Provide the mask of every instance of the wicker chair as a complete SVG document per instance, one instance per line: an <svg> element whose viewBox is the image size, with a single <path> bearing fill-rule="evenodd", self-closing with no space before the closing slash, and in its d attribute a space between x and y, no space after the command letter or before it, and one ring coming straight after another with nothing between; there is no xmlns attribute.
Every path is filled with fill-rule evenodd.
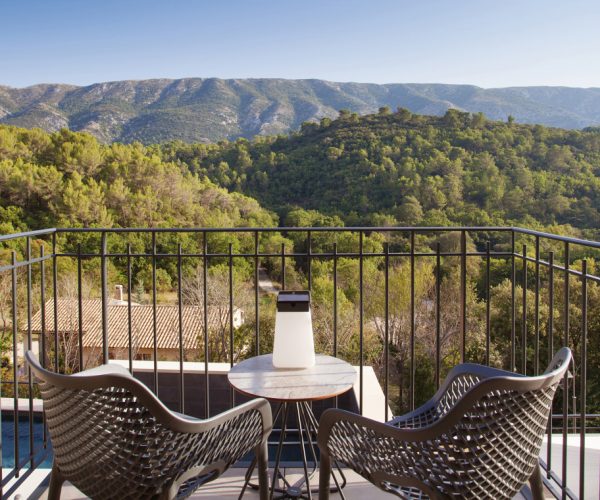
<svg viewBox="0 0 600 500"><path fill-rule="evenodd" d="M331 463L335 461L343 463L380 488L403 498L448 498L491 499L512 498L529 479L534 498L543 499L543 488L538 458L557 386L563 378L571 360L571 351L563 347L555 356L544 374L535 378L474 364L463 364L454 368L433 398L415 411L383 424L349 412L333 409L325 411L320 419L318 441L321 454L319 499L329 499Z"/></svg>
<svg viewBox="0 0 600 500"><path fill-rule="evenodd" d="M244 455L254 448L258 461L261 500L268 499L267 452L267 438L272 428L272 417L269 402L258 398L207 420L200 420L170 411L140 382L125 369L117 365L105 365L70 376L53 373L42 368L33 353L28 351L25 357L39 382L54 458L49 490L49 499L59 499L63 481L68 480L86 495L95 499L123 498L185 498L201 485L213 480Z"/></svg>

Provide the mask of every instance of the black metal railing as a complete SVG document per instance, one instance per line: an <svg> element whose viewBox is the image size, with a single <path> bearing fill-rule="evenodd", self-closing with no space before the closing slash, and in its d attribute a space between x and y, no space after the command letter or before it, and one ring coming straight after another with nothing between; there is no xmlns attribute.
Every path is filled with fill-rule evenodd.
<svg viewBox="0 0 600 500"><path fill-rule="evenodd" d="M100 300L101 341L97 360L106 364L114 355L108 338L111 324L109 286L121 280L126 284L126 355L129 369L133 372L136 346L132 312L135 279L144 276L147 281L138 293L149 303L152 371L148 384L160 396L158 325L158 310L165 301L177 309L177 323L172 330L178 345L171 354L178 360L176 410L187 411L188 392L184 360L189 356L203 367L201 418L214 414L224 403L215 404L209 362L219 361L233 364L237 358L268 352L272 326L272 309L260 286L260 273L265 272L279 283L279 288L321 286L331 335L324 344L333 356L345 356L359 367L358 410L365 411L364 389L365 367L374 364L382 390L385 418L413 408L430 397L451 364L468 360L495 365L531 375L539 374L556 349L565 344L573 348L575 363L557 398L542 456L547 485L557 498L583 498L600 493L586 474L586 433L598 428L598 406L588 407L588 395L598 404L597 386L588 384L588 374L598 372L599 366L588 366L588 319L600 317L596 289L600 279L593 267L600 250L598 242L509 227L431 227L381 228L312 227L308 228L266 228L146 229L124 228L49 229L0 236L0 304L2 316L2 415L12 417L12 443L2 439L2 451L11 451L11 464L2 471L2 486L42 463L47 452L47 432L38 444L34 439L36 385L20 356L37 341L42 364L57 371L79 371L91 358L84 359L85 296ZM217 359L211 349L209 309L213 306L210 287L211 270L221 266L219 306L226 309L226 354ZM189 355L184 348L185 281L193 271L198 273L196 306L202 312L198 349ZM237 279L247 280L254 316L248 314L245 328L253 331L240 343L234 321ZM74 326L65 329L59 310L64 278L71 279L70 299L76 310ZM579 433L579 459L575 465L568 455L568 436ZM423 345L430 346L432 373L420 373ZM342 328L348 328L354 352L340 339ZM352 310L348 320L341 300L342 290ZM559 460L552 456L560 433L562 441ZM24 447L19 417L27 426ZM39 331L33 331L34 316L39 318ZM377 341L369 344L372 331L378 333ZM232 390L226 404L236 404ZM328 287L315 281L327 276ZM376 355L371 352L373 345L379 346Z"/></svg>

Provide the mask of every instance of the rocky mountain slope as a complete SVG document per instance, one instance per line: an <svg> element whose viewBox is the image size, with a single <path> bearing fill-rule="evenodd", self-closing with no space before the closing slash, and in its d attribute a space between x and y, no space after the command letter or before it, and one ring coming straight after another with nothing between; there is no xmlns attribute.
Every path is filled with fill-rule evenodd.
<svg viewBox="0 0 600 500"><path fill-rule="evenodd" d="M385 84L339 83L319 80L244 79L187 78L175 80L163 79L98 83L83 87L61 84L42 84L20 89L0 85L0 122L25 127L40 127L50 132L65 127L78 131L87 131L106 143L114 141L153 143L174 140L211 142L226 139L283 133L297 129L303 121L337 116L339 109L346 109L362 114L375 112L380 106L403 107L420 114L441 115L449 108L485 113L489 118L505 120L510 114L519 122L541 124L566 128L581 128L600 125L600 88L522 87L488 89L467 85L425 84Z"/></svg>

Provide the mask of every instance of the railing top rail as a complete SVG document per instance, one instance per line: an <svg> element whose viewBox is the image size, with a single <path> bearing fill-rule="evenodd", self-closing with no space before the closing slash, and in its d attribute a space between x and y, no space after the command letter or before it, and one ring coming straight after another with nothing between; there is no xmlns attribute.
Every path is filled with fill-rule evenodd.
<svg viewBox="0 0 600 500"><path fill-rule="evenodd" d="M21 238L47 235L55 233L142 233L146 232L165 233L190 233L194 232L219 233L227 232L234 233L261 232L303 232L307 231L316 232L411 232L421 233L434 232L513 232L533 236L537 236L558 241L600 249L600 242L555 234L520 227L502 226L399 226L388 227L357 226L339 227L250 227L216 228L195 227L167 228L162 227L140 228L50 228L0 235L0 242Z"/></svg>
<svg viewBox="0 0 600 500"><path fill-rule="evenodd" d="M38 236L52 234L58 231L56 228L45 228L47 229L34 230L25 232L6 234L0 234L0 242L5 241L21 238Z"/></svg>
<svg viewBox="0 0 600 500"><path fill-rule="evenodd" d="M600 242L589 240L559 235L554 234L535 230L517 227L514 227L511 229L515 232L535 236L539 236L545 238L563 242L567 242L579 245L589 246L595 248L600 248Z"/></svg>
<svg viewBox="0 0 600 500"><path fill-rule="evenodd" d="M57 228L57 232L113 232L117 233L126 232L154 232L158 233L163 232L220 232L303 232L307 231L324 232L355 232L359 231L368 232L386 232L399 231L408 232L412 231L417 232L440 232L467 231L490 232L510 232L513 228L505 226L487 226L483 227L471 226L389 226L382 227L378 226L345 226L323 227L275 227L243 227L221 228L206 228L202 227L184 228Z"/></svg>

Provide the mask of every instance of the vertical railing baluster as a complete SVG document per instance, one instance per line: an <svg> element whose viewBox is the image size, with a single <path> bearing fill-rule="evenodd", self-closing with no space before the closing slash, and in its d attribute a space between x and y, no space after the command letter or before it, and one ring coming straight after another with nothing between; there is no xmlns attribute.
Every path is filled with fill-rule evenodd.
<svg viewBox="0 0 600 500"><path fill-rule="evenodd" d="M337 275L338 257L337 242L334 242L333 247L333 356L337 358L338 354L338 316L337 293ZM339 399L336 395L335 402L335 408L338 408L339 404Z"/></svg>
<svg viewBox="0 0 600 500"><path fill-rule="evenodd" d="M435 283L435 291L436 295L435 304L435 316L436 328L435 332L436 338L436 365L435 380L436 390L439 389L441 374L441 245L439 240L436 245L436 260Z"/></svg>
<svg viewBox="0 0 600 500"><path fill-rule="evenodd" d="M387 241L384 246L385 260L385 273L384 277L385 291L385 309L384 313L385 317L384 344L384 403L385 421L389 421L389 403L388 405L389 397L389 244Z"/></svg>
<svg viewBox="0 0 600 500"><path fill-rule="evenodd" d="M27 236L26 243L27 277L27 350L32 351L32 328L31 324L32 318L32 261L31 238ZM27 365L28 390L29 410L28 414L29 432L29 445L30 467L32 470L34 467L34 446L33 423L33 377L29 365Z"/></svg>
<svg viewBox="0 0 600 500"><path fill-rule="evenodd" d="M521 364L521 371L523 375L527 374L526 370L527 366L527 266L527 245L524 244L522 249L523 253L522 272L522 323L521 352L522 357Z"/></svg>
<svg viewBox="0 0 600 500"><path fill-rule="evenodd" d="M179 358L179 378L178 382L179 388L179 411L185 414L184 364L183 326L183 302L182 279L182 244L178 242L177 265L177 291L178 313L178 324Z"/></svg>
<svg viewBox="0 0 600 500"><path fill-rule="evenodd" d="M491 277L490 273L491 261L491 254L490 241L487 241L486 245L485 270L486 276L485 280L486 286L486 291L485 295L486 299L486 346L485 365L490 365L491 328Z"/></svg>
<svg viewBox="0 0 600 500"><path fill-rule="evenodd" d="M539 236L536 236L535 241L535 296L534 313L535 317L534 330L535 335L534 346L534 371L533 375L536 376L539 374L539 359L540 355L539 351L540 329L540 323L539 319L540 313L540 301L539 297L540 283L540 240Z"/></svg>
<svg viewBox="0 0 600 500"><path fill-rule="evenodd" d="M548 324L548 362L552 359L554 350L553 342L554 326L554 251L549 251L549 268L548 285L549 289L548 304L549 313ZM553 422L553 407L551 407L551 415L548 424L547 451L547 478L551 479L552 461L552 444Z"/></svg>
<svg viewBox="0 0 600 500"><path fill-rule="evenodd" d="M411 230L410 233L410 336L410 382L409 403L410 411L414 410L415 406L415 378L416 374L415 357L415 330L416 326L415 321L415 232Z"/></svg>
<svg viewBox="0 0 600 500"><path fill-rule="evenodd" d="M152 240L151 241L152 248L151 252L152 282L152 321L153 343L153 376L154 392L158 397L159 391L158 362L157 329L157 255L156 232L152 231L151 236Z"/></svg>
<svg viewBox="0 0 600 500"><path fill-rule="evenodd" d="M569 388L568 371L563 380L563 416L562 421L563 425L562 432L563 436L562 451L562 499L566 499L568 460L568 449L567 445L568 433L568 408ZM570 327L569 316L569 273L570 247L568 242L564 242L564 305L564 345L569 347L569 331Z"/></svg>
<svg viewBox="0 0 600 500"><path fill-rule="evenodd" d="M132 252L131 245L129 242L127 245L127 291L128 293L127 310L128 345L129 372L133 375L133 344L132 321L132 258L131 256Z"/></svg>
<svg viewBox="0 0 600 500"><path fill-rule="evenodd" d="M254 269L255 303L255 355L258 356L260 355L260 335L259 312L259 256L258 258L259 250L259 236L258 231L254 231Z"/></svg>
<svg viewBox="0 0 600 500"><path fill-rule="evenodd" d="M461 271L460 269L461 277L461 327L462 331L461 352L461 362L465 363L466 357L467 327L467 296L467 284L466 282L467 278L466 273L467 275L466 240L466 231L462 230L461 233Z"/></svg>
<svg viewBox="0 0 600 500"><path fill-rule="evenodd" d="M363 244L363 231L360 231L359 236L359 358L360 362L359 371L359 378L360 394L359 409L361 416L363 413L363 404L364 398L363 391L364 387L363 383L364 355L364 289L364 276L363 261L364 257L363 253L364 251Z"/></svg>
<svg viewBox="0 0 600 500"><path fill-rule="evenodd" d="M209 372L209 331L208 308L208 267L209 263L208 258L208 240L206 230L203 233L203 305L204 327L204 357L205 379L205 418L209 418L210 414L210 397L209 393L210 389Z"/></svg>
<svg viewBox="0 0 600 500"><path fill-rule="evenodd" d="M44 369L47 365L46 360L46 337L47 333L46 328L46 293L45 286L46 288L45 267L45 248L43 244L40 247L40 310L41 328L40 351L40 362ZM43 447L47 448L47 429L45 412L42 412L43 436Z"/></svg>
<svg viewBox="0 0 600 500"><path fill-rule="evenodd" d="M233 313L234 302L233 297L233 281L234 277L233 272L233 247L231 241L228 246L228 270L229 274L228 279L229 283L229 351L230 369L234 364L234 336ZM232 408L235 404L235 391L233 390L233 386L230 385L230 405ZM283 243L282 248L283 250Z"/></svg>
<svg viewBox="0 0 600 500"><path fill-rule="evenodd" d="M40 363L45 369L47 365L46 360L46 337L47 333L46 328L46 279L45 272L46 274L45 261L45 248L43 244L40 247L40 311L41 325L40 354Z"/></svg>
<svg viewBox="0 0 600 500"><path fill-rule="evenodd" d="M516 371L516 294L515 290L516 282L516 262L515 233L513 229L511 232L511 341L510 364L510 371Z"/></svg>
<svg viewBox="0 0 600 500"><path fill-rule="evenodd" d="M580 441L579 474L579 499L585 499L585 474L586 452L586 429L587 393L586 389L587 371L587 343L588 323L587 310L588 306L587 271L587 262L584 258L582 262L582 280L581 305L582 313L580 371Z"/></svg>
<svg viewBox="0 0 600 500"><path fill-rule="evenodd" d="M309 229L307 232L307 256L308 278L308 287L309 291L312 290L312 233Z"/></svg>
<svg viewBox="0 0 600 500"><path fill-rule="evenodd" d="M338 316L337 293L337 275L338 257L337 242L334 242L333 247L333 356L337 358L338 352L338 337L337 333L338 327Z"/></svg>
<svg viewBox="0 0 600 500"><path fill-rule="evenodd" d="M17 282L17 255L15 251L12 251L12 267L11 271L12 277L12 313L13 357L13 413L14 423L13 427L14 431L14 448L15 470L15 476L19 478L19 461L19 415L18 396L19 392L17 355L18 349L17 342L18 334L17 299L18 295Z"/></svg>
<svg viewBox="0 0 600 500"><path fill-rule="evenodd" d="M53 289L53 312L54 316L53 321L54 330L53 334L54 340L54 366L55 372L59 373L59 350L58 327L58 274L57 251L56 233L53 233L52 240L53 270L53 281L52 285Z"/></svg>
<svg viewBox="0 0 600 500"><path fill-rule="evenodd" d="M283 242L281 245L281 290L286 290L286 278L285 259L285 245Z"/></svg>
<svg viewBox="0 0 600 500"><path fill-rule="evenodd" d="M82 288L82 259L81 244L78 244L77 249L77 279L78 287L77 291L78 311L78 356L79 364L78 371L84 370L83 361L83 311Z"/></svg>
<svg viewBox="0 0 600 500"><path fill-rule="evenodd" d="M108 284L107 253L107 234L103 231L101 234L101 289L102 311L102 352L103 364L107 364L109 359L109 352L108 323L108 292L107 288Z"/></svg>

